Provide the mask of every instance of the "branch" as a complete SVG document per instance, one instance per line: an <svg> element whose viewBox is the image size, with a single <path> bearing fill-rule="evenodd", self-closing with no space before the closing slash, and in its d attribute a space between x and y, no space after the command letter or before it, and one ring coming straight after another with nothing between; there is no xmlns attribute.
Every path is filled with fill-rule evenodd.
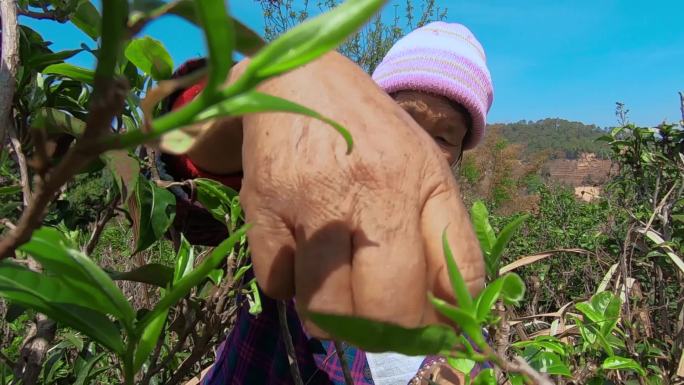
<svg viewBox="0 0 684 385"><path fill-rule="evenodd" d="M344 354L345 351L340 341L335 340L334 343L336 353L340 362L344 377L346 385L354 385L354 383L350 370L349 364Z"/></svg>
<svg viewBox="0 0 684 385"><path fill-rule="evenodd" d="M295 385L303 385L303 381L301 377L301 373L298 366L296 355L291 335L287 323L286 303L283 301L277 301L277 308L280 327L288 358L291 375Z"/></svg>
<svg viewBox="0 0 684 385"><path fill-rule="evenodd" d="M118 201L118 196L111 199L104 212L100 217L94 228L93 232L84 250L86 255L90 255L93 251L99 241L102 232L105 226L114 215L114 209L116 208Z"/></svg>
<svg viewBox="0 0 684 385"><path fill-rule="evenodd" d="M20 16L24 16L40 20L51 20L63 23L67 22L70 19L65 15L63 15L56 11L52 10L47 11L43 12L37 12L29 10L26 10L19 8L17 12Z"/></svg>
<svg viewBox="0 0 684 385"><path fill-rule="evenodd" d="M0 143L4 143L4 140L7 135L6 129L13 126L12 108L16 84L16 76L19 65L19 47L17 18L15 1L6 0L0 3L1 31L2 29L1 44L2 50L1 54L0 75Z"/></svg>
<svg viewBox="0 0 684 385"><path fill-rule="evenodd" d="M13 123L13 119L9 118L7 127L8 129L10 142L15 154L20 174L20 181L22 189L22 202L25 209L28 204L32 194L31 189L30 178L26 158L22 150L22 146Z"/></svg>

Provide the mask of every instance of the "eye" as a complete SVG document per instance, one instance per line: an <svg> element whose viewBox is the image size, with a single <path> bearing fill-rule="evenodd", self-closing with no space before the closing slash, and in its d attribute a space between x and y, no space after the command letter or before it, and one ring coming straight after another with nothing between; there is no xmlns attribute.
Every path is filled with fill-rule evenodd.
<svg viewBox="0 0 684 385"><path fill-rule="evenodd" d="M437 144L448 147L453 147L457 145L451 143L446 139L443 137L438 135L433 137Z"/></svg>

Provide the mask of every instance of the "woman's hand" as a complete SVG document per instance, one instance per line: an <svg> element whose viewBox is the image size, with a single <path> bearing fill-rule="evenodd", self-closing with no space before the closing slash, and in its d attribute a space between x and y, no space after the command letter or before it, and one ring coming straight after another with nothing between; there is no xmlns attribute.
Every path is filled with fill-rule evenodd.
<svg viewBox="0 0 684 385"><path fill-rule="evenodd" d="M258 90L299 103L337 121L350 130L354 140L354 151L347 156L345 141L330 126L310 118L286 113L268 113L246 116L243 120L244 137L243 152L244 181L240 196L248 220L253 226L248 234L255 273L259 284L269 296L282 299L294 297L308 331L321 338L326 335L306 319L305 312L309 310L365 317L411 327L437 320L436 313L427 300L427 292L454 302L445 265L441 237L445 228L457 263L472 292L478 292L483 287L484 273L482 256L450 169L432 139L357 66L335 52L290 73L262 84Z"/></svg>

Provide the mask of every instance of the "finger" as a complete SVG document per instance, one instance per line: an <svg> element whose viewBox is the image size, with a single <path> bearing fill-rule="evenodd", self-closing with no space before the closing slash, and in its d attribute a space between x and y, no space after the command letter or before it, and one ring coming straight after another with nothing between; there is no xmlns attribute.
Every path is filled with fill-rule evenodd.
<svg viewBox="0 0 684 385"><path fill-rule="evenodd" d="M348 225L340 221L318 226L303 226L296 229L297 247L295 262L296 292L296 304L307 332L319 338L328 338L327 334L306 318L306 311L349 315L353 314L352 293L350 277L351 271L351 233Z"/></svg>
<svg viewBox="0 0 684 385"><path fill-rule="evenodd" d="M271 210L260 206L258 202L253 201L248 197L256 194L244 194L240 195L242 205L245 212L246 220L251 226L247 233L253 268L258 283L266 295L275 299L290 299L294 294L294 259L295 243L292 232L285 222L278 214Z"/></svg>
<svg viewBox="0 0 684 385"><path fill-rule="evenodd" d="M419 205L408 207L397 207L392 204L396 199L396 195L390 199L371 201L361 211L361 220L353 236L352 284L355 315L397 324L407 327L415 327L421 323L426 300L425 261L418 223Z"/></svg>
<svg viewBox="0 0 684 385"><path fill-rule="evenodd" d="M421 222L426 251L428 288L434 295L451 303L456 302L445 263L445 257L443 249L442 235L446 228L447 239L451 248L455 262L471 294L476 295L484 285L484 262L478 242L473 230L467 213L460 199L456 182L450 179L445 181L430 194L423 210ZM431 322L441 319L430 305L426 312L426 321Z"/></svg>

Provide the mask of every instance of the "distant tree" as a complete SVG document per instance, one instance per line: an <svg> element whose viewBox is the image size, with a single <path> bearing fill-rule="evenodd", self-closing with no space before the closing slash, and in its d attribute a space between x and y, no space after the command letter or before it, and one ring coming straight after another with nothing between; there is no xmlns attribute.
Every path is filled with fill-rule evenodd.
<svg viewBox="0 0 684 385"><path fill-rule="evenodd" d="M556 159L560 158L575 159L582 153L595 153L598 158L605 159L609 157L609 148L605 143L595 141L606 132L595 125L587 125L580 122L574 122L561 119L544 119L536 121L523 121L507 124L496 124L501 130L501 135L510 142L524 145L523 156L528 157L533 156L540 151L550 150L550 159Z"/></svg>
<svg viewBox="0 0 684 385"><path fill-rule="evenodd" d="M434 0L407 0L402 7L397 3L391 3L394 10L391 20L387 20L382 14L378 14L367 24L340 46L339 51L361 66L366 72L370 73L375 69L392 45L409 31L435 20L444 20L447 15L447 9L437 6ZM263 11L265 27L264 32L266 40L271 40L311 16L330 10L343 1L339 0L319 0L313 5L307 0L300 3L293 0L256 0L261 6Z"/></svg>

